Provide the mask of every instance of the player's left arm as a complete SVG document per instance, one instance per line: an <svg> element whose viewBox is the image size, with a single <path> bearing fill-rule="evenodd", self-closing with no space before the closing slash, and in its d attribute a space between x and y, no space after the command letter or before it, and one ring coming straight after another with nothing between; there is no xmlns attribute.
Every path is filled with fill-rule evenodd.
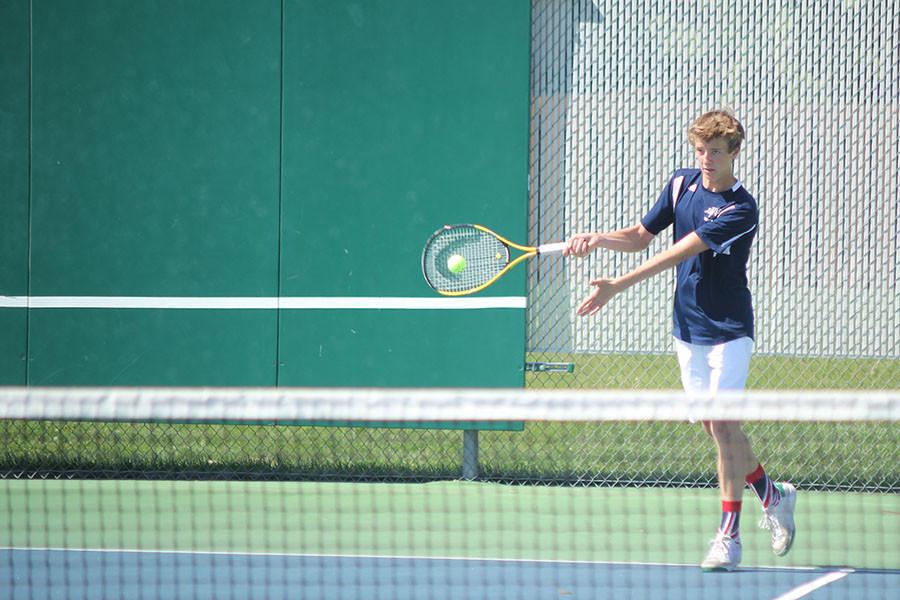
<svg viewBox="0 0 900 600"><path fill-rule="evenodd" d="M630 272L620 277L611 279L607 278L594 279L589 283L595 288L576 310L579 316L593 316L617 294L644 280L673 267L688 258L706 251L710 247L693 231L684 237L675 244L651 258Z"/></svg>

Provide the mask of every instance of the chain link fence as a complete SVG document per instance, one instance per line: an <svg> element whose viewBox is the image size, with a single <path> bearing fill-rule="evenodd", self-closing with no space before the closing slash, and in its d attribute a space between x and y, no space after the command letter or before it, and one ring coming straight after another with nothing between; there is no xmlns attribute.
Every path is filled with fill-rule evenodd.
<svg viewBox="0 0 900 600"><path fill-rule="evenodd" d="M0 478L324 480L384 482L418 482L460 478L463 458L463 431L350 427L227 425L172 423L112 423L29 421L0 421ZM716 449L698 424L683 423L535 423L527 423L523 431L482 431L478 437L481 480L520 484L708 487L716 485ZM900 493L897 423L754 423L746 427L770 473L808 489Z"/></svg>
<svg viewBox="0 0 900 600"><path fill-rule="evenodd" d="M746 127L748 138L736 165L738 176L760 204L760 223L749 270L757 322L756 351L748 385L752 388L898 389L900 385L900 207L895 195L900 186L900 4L886 0L769 4L736 0L688 3L570 0L533 1L531 203L530 239L535 244L559 240L579 231L608 231L632 225L648 210L675 168L695 165L685 134L689 123L702 112L721 107L731 109ZM595 318L579 319L573 310L588 293L590 278L624 273L671 243L671 233L664 231L645 253L627 254L599 251L585 260L545 258L530 265L528 361L575 363L575 373L529 373L529 386L593 388L676 388L680 385L670 337L674 274L660 275L619 296Z"/></svg>
<svg viewBox="0 0 900 600"><path fill-rule="evenodd" d="M760 203L760 224L748 273L756 311L756 346L748 383L750 389L900 389L900 203L895 200L900 184L900 5L886 0L768 4L735 0L684 3L574 0L533 1L530 242L535 245L564 239L576 232L614 230L634 224L649 209L674 169L694 164L685 131L695 116L714 108L730 108L742 122L749 135L737 164L738 176ZM672 242L666 231L642 254L598 252L583 261L549 257L530 262L527 357L530 363L571 365L575 368L526 372L526 386L534 388L678 389L681 383L670 336L674 273L660 275L620 295L595 318L581 319L574 314L592 278L625 273ZM560 480L637 484L715 484L715 452L702 430L688 425L597 427L546 425L547 438L567 439L574 458L554 457ZM790 478L807 487L896 491L898 455L896 423L882 426L753 424L746 426L756 452L777 477ZM862 475L882 459L883 475ZM611 444L608 436L625 435L621 445ZM538 441L530 453L548 452Z"/></svg>

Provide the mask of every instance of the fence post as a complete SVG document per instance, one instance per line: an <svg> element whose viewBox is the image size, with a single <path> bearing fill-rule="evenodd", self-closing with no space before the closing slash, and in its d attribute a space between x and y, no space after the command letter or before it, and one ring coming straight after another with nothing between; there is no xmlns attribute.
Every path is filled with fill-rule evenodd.
<svg viewBox="0 0 900 600"><path fill-rule="evenodd" d="M467 429L463 431L463 470L462 475L464 480L473 480L477 478L479 474L478 459L478 430L471 430Z"/></svg>

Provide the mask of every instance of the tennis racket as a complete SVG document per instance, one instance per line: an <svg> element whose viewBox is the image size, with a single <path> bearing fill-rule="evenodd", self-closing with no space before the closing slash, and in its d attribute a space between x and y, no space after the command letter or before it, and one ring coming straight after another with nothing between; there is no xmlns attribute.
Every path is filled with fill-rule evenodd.
<svg viewBox="0 0 900 600"><path fill-rule="evenodd" d="M447 225L433 233L426 243L422 255L422 267L425 280L432 289L445 296L462 296L476 293L490 286L519 263L538 255L561 254L566 246L566 242L546 244L537 247L523 246L512 242L483 226L474 224ZM510 251L511 247L524 253L511 260Z"/></svg>

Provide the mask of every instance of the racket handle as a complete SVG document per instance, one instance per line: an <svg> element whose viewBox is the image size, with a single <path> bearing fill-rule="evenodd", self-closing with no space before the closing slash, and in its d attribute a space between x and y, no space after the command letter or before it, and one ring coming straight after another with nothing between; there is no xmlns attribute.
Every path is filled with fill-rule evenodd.
<svg viewBox="0 0 900 600"><path fill-rule="evenodd" d="M539 255L546 255L561 254L565 249L568 243L564 242L559 242L557 243L553 243L545 244L538 246L537 251Z"/></svg>

